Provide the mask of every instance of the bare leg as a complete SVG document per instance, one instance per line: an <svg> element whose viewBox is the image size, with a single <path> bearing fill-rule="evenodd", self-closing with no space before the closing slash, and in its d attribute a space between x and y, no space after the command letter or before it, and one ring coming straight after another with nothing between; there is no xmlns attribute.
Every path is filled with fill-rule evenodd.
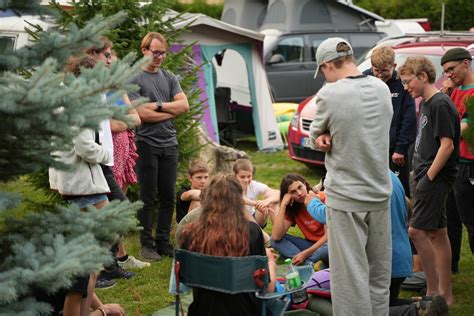
<svg viewBox="0 0 474 316"><path fill-rule="evenodd" d="M121 188L122 192L126 195L128 188L128 184L123 184L123 186Z"/></svg>
<svg viewBox="0 0 474 316"><path fill-rule="evenodd" d="M116 254L116 257L123 257L127 255L126 248L125 250L125 245L122 237L121 236L118 242L118 250Z"/></svg>
<svg viewBox="0 0 474 316"><path fill-rule="evenodd" d="M63 316L80 316L81 314L81 306L83 299L82 300L82 295L79 293L71 292L66 295L63 307Z"/></svg>
<svg viewBox="0 0 474 316"><path fill-rule="evenodd" d="M427 284L427 295L431 295L438 294L438 274L436 268L434 248L429 235L429 231L409 227L409 235L413 242L417 250L419 256L421 260L424 272L425 272Z"/></svg>
<svg viewBox="0 0 474 316"><path fill-rule="evenodd" d="M97 278L97 274L95 273L91 273L89 278L89 282L87 292L87 297L83 299L82 298L81 309L81 316L84 316L89 315L92 301L94 294L94 290Z"/></svg>
<svg viewBox="0 0 474 316"><path fill-rule="evenodd" d="M418 272L423 271L423 269L420 257L416 254L414 255L413 256L413 272Z"/></svg>
<svg viewBox="0 0 474 316"><path fill-rule="evenodd" d="M107 200L104 201L94 205L97 209L100 209L104 207L109 204L109 201Z"/></svg>
<svg viewBox="0 0 474 316"><path fill-rule="evenodd" d="M270 207L269 215L272 225L274 221L274 219L279 210L279 203L272 203L270 206Z"/></svg>
<svg viewBox="0 0 474 316"><path fill-rule="evenodd" d="M452 293L451 280L451 249L450 244L447 233L447 228L430 231L430 235L434 250L436 261L436 266L439 277L439 293L446 301L448 305L452 305L454 302L454 298Z"/></svg>

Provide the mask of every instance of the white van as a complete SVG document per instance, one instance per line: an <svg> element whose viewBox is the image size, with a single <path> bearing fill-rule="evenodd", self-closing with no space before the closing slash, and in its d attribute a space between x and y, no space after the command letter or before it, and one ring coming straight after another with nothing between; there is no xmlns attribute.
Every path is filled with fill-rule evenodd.
<svg viewBox="0 0 474 316"><path fill-rule="evenodd" d="M41 17L28 15L18 16L11 10L0 12L0 53L3 53L15 50L32 43L33 38L28 34L25 28L36 30L28 22L34 25L38 25L45 31L49 30L53 25L52 21L48 21L47 19L41 19Z"/></svg>

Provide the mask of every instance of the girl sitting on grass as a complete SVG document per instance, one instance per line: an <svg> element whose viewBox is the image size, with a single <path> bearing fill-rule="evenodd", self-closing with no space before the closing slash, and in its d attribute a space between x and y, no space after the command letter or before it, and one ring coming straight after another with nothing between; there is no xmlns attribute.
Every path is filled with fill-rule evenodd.
<svg viewBox="0 0 474 316"><path fill-rule="evenodd" d="M295 265L316 263L321 260L328 265L328 256L327 237L325 225L315 220L308 212L304 203L308 194L311 190L311 186L302 176L295 174L287 174L282 180L280 187L280 209L274 220L272 233L270 242L272 247L278 251L283 257L292 258L292 263ZM303 238L291 235L287 233L290 226L296 225L299 227L305 237Z"/></svg>

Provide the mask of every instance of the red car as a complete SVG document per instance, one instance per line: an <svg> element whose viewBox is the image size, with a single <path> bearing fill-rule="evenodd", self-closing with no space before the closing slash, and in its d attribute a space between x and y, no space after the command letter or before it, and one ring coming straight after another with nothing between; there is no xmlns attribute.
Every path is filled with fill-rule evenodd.
<svg viewBox="0 0 474 316"><path fill-rule="evenodd" d="M442 82L446 79L442 74L443 69L440 64L441 58L447 50L456 47L463 47L469 50L474 57L474 33L449 33L442 36L438 34L430 33L424 33L422 34L400 38L393 38L380 41L375 47L384 46L390 46L394 49L396 54L395 61L396 65L401 65L409 56L423 55L430 59L435 66L437 75L436 86L440 87ZM324 166L324 153L311 148L309 144L309 127L316 114L317 116L315 105L315 95L301 102L293 118L289 127L288 138L288 145L290 158L308 165ZM372 48L359 61L358 66L361 72L371 67L370 59ZM420 100L417 100L417 109Z"/></svg>

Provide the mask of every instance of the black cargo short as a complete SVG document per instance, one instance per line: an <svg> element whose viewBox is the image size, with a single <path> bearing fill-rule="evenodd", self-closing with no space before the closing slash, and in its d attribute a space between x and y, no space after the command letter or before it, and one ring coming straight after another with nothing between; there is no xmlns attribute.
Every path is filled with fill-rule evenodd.
<svg viewBox="0 0 474 316"><path fill-rule="evenodd" d="M417 183L415 191L415 203L412 217L410 220L410 226L417 229L430 230L445 228L447 227L446 204L448 194L452 187L451 183L437 176L432 182L425 174Z"/></svg>

